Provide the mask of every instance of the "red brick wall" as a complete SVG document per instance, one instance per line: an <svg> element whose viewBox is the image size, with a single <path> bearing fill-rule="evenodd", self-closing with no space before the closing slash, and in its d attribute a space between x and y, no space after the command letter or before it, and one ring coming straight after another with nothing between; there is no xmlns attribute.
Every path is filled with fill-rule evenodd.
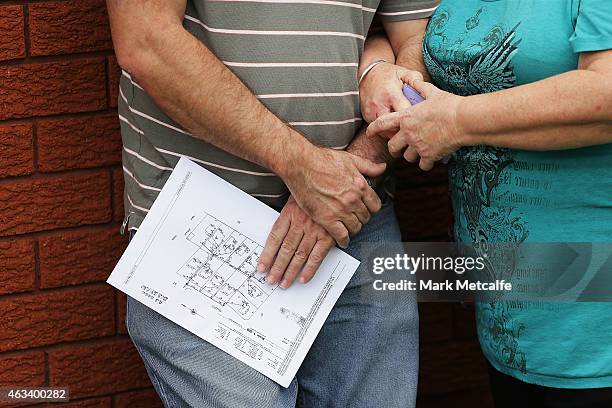
<svg viewBox="0 0 612 408"><path fill-rule="evenodd" d="M104 282L127 242L118 235L123 212L122 204L121 143L116 112L116 93L118 74L103 0L73 1L0 1L0 386L62 386L70 388L72 402L64 407L152 407L160 405L139 358L127 336L123 320L124 298Z"/></svg>
<svg viewBox="0 0 612 408"><path fill-rule="evenodd" d="M143 367L127 336L124 324L124 298L104 282L126 244L118 232L123 213L122 203L121 142L116 115L118 68L114 57L103 0L0 1L0 386L69 386L73 402L63 407L154 407L160 404L152 390ZM490 406L482 357L475 339L472 314L458 305L421 305L422 362L419 403L423 407L485 407ZM401 180L396 202L406 240L447 240L449 213L444 170L440 169L427 176L403 165L399 170Z"/></svg>

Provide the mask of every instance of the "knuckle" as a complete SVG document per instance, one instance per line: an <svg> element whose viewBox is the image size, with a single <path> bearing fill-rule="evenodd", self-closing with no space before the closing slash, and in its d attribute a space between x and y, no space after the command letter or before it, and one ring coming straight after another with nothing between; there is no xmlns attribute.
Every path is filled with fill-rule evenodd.
<svg viewBox="0 0 612 408"><path fill-rule="evenodd" d="M309 260L309 267L313 269L315 269L317 265L318 265L323 261L324 257L322 253L316 252L318 253L312 253Z"/></svg>
<svg viewBox="0 0 612 408"><path fill-rule="evenodd" d="M289 254L294 252L295 250L295 246L292 242L286 241L284 241L281 246L280 249L280 251L286 254Z"/></svg>
<svg viewBox="0 0 612 408"><path fill-rule="evenodd" d="M356 187L360 190L364 190L368 185L366 181L363 177L356 177L355 184Z"/></svg>
<svg viewBox="0 0 612 408"><path fill-rule="evenodd" d="M268 236L268 240L271 242L276 243L280 242L281 239L277 232L273 229L269 234Z"/></svg>
<svg viewBox="0 0 612 408"><path fill-rule="evenodd" d="M302 249L298 249L295 253L294 255L294 259L298 261L302 261L306 260L308 256L308 252L306 250Z"/></svg>

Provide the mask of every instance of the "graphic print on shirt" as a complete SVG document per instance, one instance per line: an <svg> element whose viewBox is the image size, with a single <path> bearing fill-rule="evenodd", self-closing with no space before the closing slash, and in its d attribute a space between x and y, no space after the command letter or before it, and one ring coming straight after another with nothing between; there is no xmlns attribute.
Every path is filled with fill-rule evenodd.
<svg viewBox="0 0 612 408"><path fill-rule="evenodd" d="M492 194L502 196L506 193L500 183L503 173L515 161L513 152L506 149L481 146L460 149L454 154L449 166L449 178L455 215L455 233L458 241L473 242L478 255L487 258L488 279L510 279L516 269L516 251L528 234L525 221L509 206L491 206ZM518 50L521 40L516 34L521 22L508 29L496 24L474 43L474 30L480 27L480 15L487 12L485 8L481 8L465 21L465 30L451 39L447 37L445 26L453 17L448 10L441 9L431 18L423 42L423 54L425 63L436 85L442 89L455 94L465 96L492 92L510 88L516 85L516 77L511 60ZM495 347L503 359L502 363L526 373L526 356L519 346L519 338L525 326L513 319L507 302L479 303L484 313L479 313L479 336L484 347ZM506 243L503 249L489 243Z"/></svg>

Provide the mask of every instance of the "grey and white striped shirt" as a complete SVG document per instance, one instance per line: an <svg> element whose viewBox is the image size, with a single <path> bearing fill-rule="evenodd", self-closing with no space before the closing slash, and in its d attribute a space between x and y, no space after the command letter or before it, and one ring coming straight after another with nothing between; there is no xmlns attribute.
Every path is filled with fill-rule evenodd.
<svg viewBox="0 0 612 408"><path fill-rule="evenodd" d="M357 78L358 63L363 51L364 41L375 14L387 22L428 17L433 12L439 0L189 0L183 23L185 28L201 41L243 81L271 111L315 143L337 149L345 149L361 125ZM288 191L282 180L267 169L234 156L192 136L161 111L147 94L127 72L123 72L120 83L119 112L123 142L123 165L125 180L125 207L129 229L138 227L180 157L187 157L269 205L281 206L287 198Z"/></svg>

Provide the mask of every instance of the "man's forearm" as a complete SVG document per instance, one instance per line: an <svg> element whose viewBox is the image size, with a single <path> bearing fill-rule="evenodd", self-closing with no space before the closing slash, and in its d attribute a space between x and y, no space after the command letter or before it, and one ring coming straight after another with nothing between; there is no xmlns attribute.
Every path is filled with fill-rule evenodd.
<svg viewBox="0 0 612 408"><path fill-rule="evenodd" d="M157 23L156 18L165 19L153 30L141 26L132 34L137 38L116 45L119 60L164 112L190 132L193 136L204 140L228 152L268 168L278 174L285 173L284 163L312 146L304 137L284 123L265 107L249 89L203 44L182 27L180 19L170 19L165 16L151 16L150 24ZM126 27L115 27L114 20L123 18L119 13L133 16L137 13L129 13L129 2L109 1L109 11L114 33L124 31ZM126 37L120 33L115 37Z"/></svg>
<svg viewBox="0 0 612 408"><path fill-rule="evenodd" d="M369 137L365 135L365 131L366 127L363 127L358 133L349 146L348 146L347 151L353 154L367 159L376 163L385 163L388 165L392 164L395 160L390 154L387 144L387 140L379 136Z"/></svg>

